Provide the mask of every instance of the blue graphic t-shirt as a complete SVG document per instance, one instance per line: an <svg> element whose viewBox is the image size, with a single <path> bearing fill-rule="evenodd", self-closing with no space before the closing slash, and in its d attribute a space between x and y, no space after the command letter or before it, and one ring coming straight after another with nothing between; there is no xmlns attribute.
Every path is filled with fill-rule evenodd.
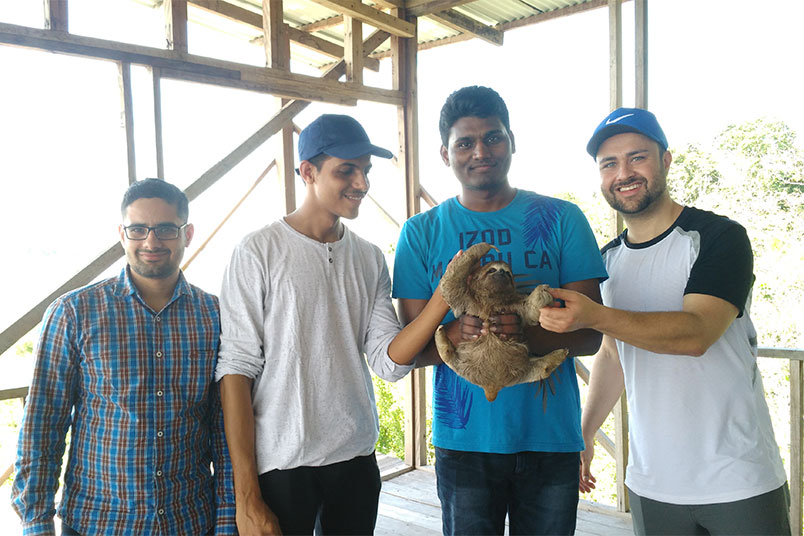
<svg viewBox="0 0 804 536"><path fill-rule="evenodd" d="M508 206L496 212L475 212L464 208L456 197L408 220L403 227L396 251L394 264L393 293L394 298L429 299L440 281L445 268L456 252L479 242L486 242L497 246L481 261L504 260L510 264L515 274L522 274L535 285L545 283L552 287L589 279L605 279L607 275L593 234L583 214L577 206L569 202L520 190ZM544 411L539 383L528 383L502 389L494 402L487 402L482 389L461 378L445 365L436 366L434 371L433 444L441 448L492 453L512 453L524 451L568 452L584 450L580 424L581 409L574 360L569 358L553 373L555 394L547 392L547 405ZM454 319L451 313L445 319L445 323Z"/></svg>

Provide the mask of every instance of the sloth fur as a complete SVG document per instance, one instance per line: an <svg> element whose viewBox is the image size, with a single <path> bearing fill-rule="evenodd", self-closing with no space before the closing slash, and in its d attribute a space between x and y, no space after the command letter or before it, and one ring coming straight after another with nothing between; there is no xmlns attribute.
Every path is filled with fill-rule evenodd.
<svg viewBox="0 0 804 536"><path fill-rule="evenodd" d="M440 282L441 291L444 299L457 317L464 314L476 316L485 321L494 315L505 313L517 313L525 326L538 324L540 314L539 309L551 303L553 299L546 289L548 285L540 285L527 296L517 292L511 268L506 262L496 261L480 266L479 261L493 246L486 243L479 243L472 246L451 262ZM544 356L529 356L527 345L510 339L504 340L490 332L471 341L462 341L456 348L448 338L442 325L435 334L436 345L443 362L463 378L484 389L487 400L494 401L502 387L545 379L562 363L568 354L568 349L558 349Z"/></svg>

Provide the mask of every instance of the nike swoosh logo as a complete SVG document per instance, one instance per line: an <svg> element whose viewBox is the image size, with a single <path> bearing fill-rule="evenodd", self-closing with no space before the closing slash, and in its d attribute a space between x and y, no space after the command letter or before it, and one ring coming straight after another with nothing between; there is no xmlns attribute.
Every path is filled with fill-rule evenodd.
<svg viewBox="0 0 804 536"><path fill-rule="evenodd" d="M606 125L612 124L617 122L623 119L634 115L633 113L629 113L618 117L613 119L609 119L606 121Z"/></svg>

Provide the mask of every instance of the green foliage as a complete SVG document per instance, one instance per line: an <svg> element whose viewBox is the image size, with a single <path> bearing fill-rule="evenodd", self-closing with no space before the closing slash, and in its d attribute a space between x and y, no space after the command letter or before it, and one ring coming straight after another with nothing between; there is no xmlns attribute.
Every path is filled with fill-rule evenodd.
<svg viewBox="0 0 804 536"><path fill-rule="evenodd" d="M679 202L722 214L740 223L746 228L754 250L756 279L753 294L752 317L758 328L761 346L788 347L804 347L802 336L803 315L799 304L804 300L804 284L800 275L804 266L804 153L795 145L796 135L784 122L760 119L737 125L730 125L713 140L713 148L707 149L694 143L680 149L672 148L673 158L667 182L672 196Z"/></svg>
<svg viewBox="0 0 804 536"><path fill-rule="evenodd" d="M17 356L27 356L32 355L33 351L33 341L24 341L26 342L18 343L15 347L15 352Z"/></svg>
<svg viewBox="0 0 804 536"><path fill-rule="evenodd" d="M705 151L697 144L690 144L682 151L675 154L671 168L674 173L673 179L668 185L672 197L680 203L687 205L693 205L700 198L710 194L717 190L722 178L711 155Z"/></svg>
<svg viewBox="0 0 804 536"><path fill-rule="evenodd" d="M747 184L762 192L801 193L804 189L804 159L801 152L795 144L796 134L785 122L759 119L739 125L730 125L718 136L719 150L728 152L734 159Z"/></svg>
<svg viewBox="0 0 804 536"><path fill-rule="evenodd" d="M375 448L378 452L404 458L404 425L405 421L404 410L400 404L401 398L395 391L396 385L385 381L376 376L372 375L380 426L379 437Z"/></svg>

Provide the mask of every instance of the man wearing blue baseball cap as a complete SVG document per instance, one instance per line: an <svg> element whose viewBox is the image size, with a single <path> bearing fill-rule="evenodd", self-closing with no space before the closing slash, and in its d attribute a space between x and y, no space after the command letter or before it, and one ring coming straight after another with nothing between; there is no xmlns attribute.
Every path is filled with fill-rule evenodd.
<svg viewBox="0 0 804 536"><path fill-rule="evenodd" d="M389 273L381 249L352 233L340 219L354 219L368 190L372 155L390 159L392 153L371 143L361 124L347 115L325 115L316 119L299 134L299 173L306 186L305 201L295 212L249 235L235 248L221 290L221 348L215 378L220 381L226 433L234 473L237 523L240 534L311 534L317 524L324 534L372 534L376 520L381 479L374 454L379 428L371 380L366 361L378 376L391 382L400 379L411 369L410 363L429 340L449 308L438 295L431 300L428 310L402 331L391 301Z"/></svg>
<svg viewBox="0 0 804 536"><path fill-rule="evenodd" d="M749 316L750 295L754 278L752 249L744 227L728 218L674 202L667 189L667 172L672 160L664 133L652 112L633 108L619 108L602 120L586 147L599 166L602 193L610 205L622 215L628 229L601 250L610 278L601 285L604 306L580 295L559 289L551 291L554 297L564 301L565 307L543 308L539 322L547 329L562 332L591 327L605 335L595 361L583 417L583 434L587 446L582 458L580 490L595 488L590 470L595 434L625 388L629 409L630 453L626 474L636 534L789 534L789 496L785 472L774 437L760 374L757 368L757 335Z"/></svg>

